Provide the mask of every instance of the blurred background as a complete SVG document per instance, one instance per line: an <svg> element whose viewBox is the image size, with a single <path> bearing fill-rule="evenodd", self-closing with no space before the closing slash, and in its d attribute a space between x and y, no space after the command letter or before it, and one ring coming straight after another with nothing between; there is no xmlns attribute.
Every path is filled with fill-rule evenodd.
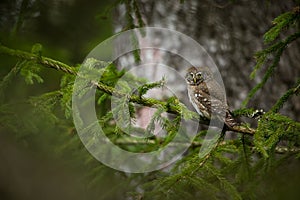
<svg viewBox="0 0 300 200"><path fill-rule="evenodd" d="M138 183L151 179L151 174L147 174L147 179L142 175L121 173L103 166L86 151L76 134L71 120L63 118L63 114L59 109L55 110L59 119L53 123L49 118L33 111L28 99L60 88L60 80L64 73L45 68L39 73L45 82L29 85L20 77L14 78L1 96L0 147L0 199L125 199L128 191L139 191ZM145 26L153 26L167 28L179 31L193 38L205 48L217 65L222 76L226 90L228 101L232 109L238 109L248 93L261 79L266 69L260 71L254 81L250 80L249 76L255 64L254 53L264 48L263 35L272 25L272 20L282 13L291 10L300 1L278 1L244 0L240 1L228 0L181 1L177 0L167 1L142 0L137 2ZM128 21L127 8L125 4L117 4L107 0L92 0L88 1L78 0L1 0L0 5L0 43L11 48L29 51L35 43L39 43L43 46L42 55L61 61L69 65L74 66L81 63L85 57L95 46L117 32L133 28ZM300 41L295 41L284 53L274 75L249 103L249 107L260 108L268 110L287 89L292 87L300 75ZM292 97L280 112L300 122L300 104L299 97ZM1 79L17 64L17 59L0 54L0 75ZM169 59L168 63L180 71L181 67L176 60ZM188 47L178 41L174 46ZM133 19L134 24L139 24L136 18ZM298 179L300 174L296 174L293 178Z"/></svg>

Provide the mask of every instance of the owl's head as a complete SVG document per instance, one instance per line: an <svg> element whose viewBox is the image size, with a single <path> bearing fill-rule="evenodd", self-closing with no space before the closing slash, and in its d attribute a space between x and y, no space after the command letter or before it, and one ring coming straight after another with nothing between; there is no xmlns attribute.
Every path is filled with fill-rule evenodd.
<svg viewBox="0 0 300 200"><path fill-rule="evenodd" d="M203 82L209 80L211 77L211 73L208 67L197 67L199 68L194 67L190 67L187 71L185 78L187 83L187 84L192 85L198 85Z"/></svg>

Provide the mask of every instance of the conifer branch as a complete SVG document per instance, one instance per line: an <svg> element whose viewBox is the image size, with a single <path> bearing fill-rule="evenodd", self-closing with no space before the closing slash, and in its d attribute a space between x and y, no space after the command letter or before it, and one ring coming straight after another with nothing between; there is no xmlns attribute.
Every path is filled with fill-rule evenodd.
<svg viewBox="0 0 300 200"><path fill-rule="evenodd" d="M242 104L244 108L248 103L249 101L257 92L259 90L264 86L267 81L271 76L278 65L282 54L286 47L292 42L300 37L300 32L297 32L289 36L284 40L278 42L263 50L256 53L256 55L258 62L254 70L251 75L253 79L258 68L260 68L262 64L266 62L267 56L269 54L274 53L275 58L274 59L272 63L268 68L261 82L256 85L249 93L245 100L244 100Z"/></svg>
<svg viewBox="0 0 300 200"><path fill-rule="evenodd" d="M227 127L227 130L240 133L250 135L254 135L256 130L252 128L247 127L240 125L232 127Z"/></svg>
<svg viewBox="0 0 300 200"><path fill-rule="evenodd" d="M156 143L157 142L155 139L139 140L134 139L130 138L126 139L127 138L119 138L115 140L114 143L115 144L119 146L126 145L124 146L133 145L152 145ZM278 154L293 153L300 153L300 148L294 147L288 148L290 147L280 146L276 146L274 150L274 152ZM190 142L192 143L174 142L174 141L168 145L175 145L173 146L180 145L190 145L191 148L198 148L202 146L202 142L196 141ZM215 148L221 146L225 146L231 144L235 144L235 141L231 140L226 140L228 141L221 141L217 142ZM257 147L250 145L251 152L252 151L258 151ZM206 161L210 156L211 155L207 155L202 161L199 165L203 166L202 162L205 160Z"/></svg>
<svg viewBox="0 0 300 200"><path fill-rule="evenodd" d="M192 112L187 109L178 101L174 101L166 102L158 100L151 98L145 98L139 95L130 95L117 91L113 88L100 82L92 82L90 83L98 89L110 95L114 95L117 97L127 97L129 101L146 106L153 107L162 107L166 112L178 115L186 114L183 112ZM75 67L72 67L66 64L56 60L24 51L12 49L7 47L0 44L0 54L4 54L19 58L23 60L35 61L43 66L55 69L62 72L76 76L79 75ZM244 134L253 135L255 132L255 130L247 127L241 126L235 126L233 127L227 127L226 131L230 131L237 132ZM199 118L199 123L207 125L209 124L209 120L203 118Z"/></svg>
<svg viewBox="0 0 300 200"><path fill-rule="evenodd" d="M295 94L297 95L299 93L300 83L300 78L299 78L295 87L291 88L288 90L286 92L275 104L271 109L272 110L270 111L277 112L281 109L283 105L289 98Z"/></svg>
<svg viewBox="0 0 300 200"><path fill-rule="evenodd" d="M75 68L71 67L68 65L59 61L49 58L24 51L13 49L6 47L0 44L0 54L4 54L19 58L25 60L34 61L44 66L56 69L56 70L64 72L70 74L76 75L76 71Z"/></svg>

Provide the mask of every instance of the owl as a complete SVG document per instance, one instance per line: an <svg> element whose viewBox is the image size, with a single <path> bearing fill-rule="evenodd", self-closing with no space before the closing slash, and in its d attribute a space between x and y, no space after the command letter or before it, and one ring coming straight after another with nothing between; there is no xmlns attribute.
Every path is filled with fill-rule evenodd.
<svg viewBox="0 0 300 200"><path fill-rule="evenodd" d="M239 124L233 117L230 111L227 103L225 97L225 92L222 88L214 78L212 73L208 67L190 67L187 71L185 78L187 83L187 87L189 99L195 109L198 113L200 115L205 118L210 119L214 116L220 121L225 123L227 127L233 127Z"/></svg>

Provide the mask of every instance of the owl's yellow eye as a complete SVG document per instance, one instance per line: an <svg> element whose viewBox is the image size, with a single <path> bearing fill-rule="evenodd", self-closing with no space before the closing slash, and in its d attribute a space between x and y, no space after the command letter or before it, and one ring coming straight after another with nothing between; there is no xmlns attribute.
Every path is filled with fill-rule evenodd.
<svg viewBox="0 0 300 200"><path fill-rule="evenodd" d="M196 76L197 79L202 79L202 74L201 73L197 73Z"/></svg>
<svg viewBox="0 0 300 200"><path fill-rule="evenodd" d="M193 73L189 73L188 75L187 73L187 78L191 80L194 78L194 74Z"/></svg>

